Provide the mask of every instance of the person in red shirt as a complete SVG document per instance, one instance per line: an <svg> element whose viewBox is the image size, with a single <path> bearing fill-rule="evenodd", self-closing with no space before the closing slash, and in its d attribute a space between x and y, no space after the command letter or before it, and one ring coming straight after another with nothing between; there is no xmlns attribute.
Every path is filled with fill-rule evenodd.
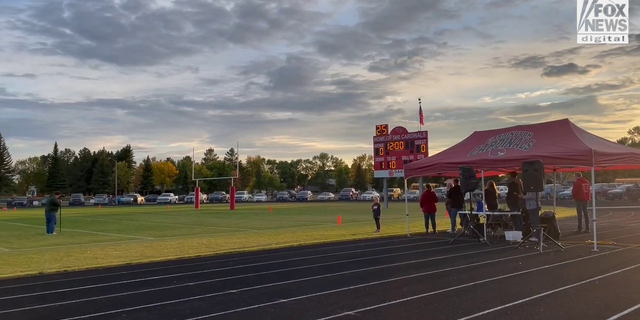
<svg viewBox="0 0 640 320"><path fill-rule="evenodd" d="M585 233L589 233L590 231L588 211L588 203L591 199L591 187L589 181L585 178L584 178L580 172L579 172L574 175L577 179L573 185L572 194L573 198L576 203L576 209L577 213L578 225L576 233L582 232L582 222L583 216L585 223Z"/></svg>
<svg viewBox="0 0 640 320"><path fill-rule="evenodd" d="M425 225L426 233L429 233L429 220L431 224L433 230L432 233L436 233L436 222L435 217L437 210L436 204L438 201L438 197L430 184L427 184L424 192L421 196L419 203L423 213L425 221Z"/></svg>

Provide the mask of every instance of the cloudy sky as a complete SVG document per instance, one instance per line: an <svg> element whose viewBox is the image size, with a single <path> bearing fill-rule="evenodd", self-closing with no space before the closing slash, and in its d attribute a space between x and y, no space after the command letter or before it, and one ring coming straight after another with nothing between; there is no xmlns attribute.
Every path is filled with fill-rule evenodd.
<svg viewBox="0 0 640 320"><path fill-rule="evenodd" d="M241 153L281 159L306 158L325 151L350 160L354 155L371 152L375 125L382 123L418 130L418 98L422 98L432 155L467 137L472 131L568 117L582 127L611 140L623 136L628 128L640 124L640 8L631 8L631 39L629 45L576 45L576 0L500 0L480 1L458 0L99 0L0 0L0 128L15 159L49 152L55 139L61 146L77 150L83 147L116 149L130 142L138 156L178 157L213 146L221 153L240 141Z"/></svg>

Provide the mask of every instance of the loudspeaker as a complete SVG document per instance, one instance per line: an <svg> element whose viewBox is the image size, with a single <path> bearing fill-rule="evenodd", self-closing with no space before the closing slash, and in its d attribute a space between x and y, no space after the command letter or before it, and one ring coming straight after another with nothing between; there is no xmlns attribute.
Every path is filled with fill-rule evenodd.
<svg viewBox="0 0 640 320"><path fill-rule="evenodd" d="M476 174L474 169L469 166L460 166L460 185L463 193L472 192L476 190L479 181Z"/></svg>
<svg viewBox="0 0 640 320"><path fill-rule="evenodd" d="M533 160L531 161L524 161L522 164L522 170L523 194L525 194L528 192L540 192L544 191L544 166L541 160Z"/></svg>

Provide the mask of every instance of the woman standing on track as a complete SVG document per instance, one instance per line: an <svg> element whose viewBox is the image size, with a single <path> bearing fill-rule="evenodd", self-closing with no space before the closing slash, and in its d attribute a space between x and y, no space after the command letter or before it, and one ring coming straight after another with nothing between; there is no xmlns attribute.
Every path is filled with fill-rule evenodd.
<svg viewBox="0 0 640 320"><path fill-rule="evenodd" d="M377 229L374 233L380 233L380 224L381 208L380 201L378 197L374 197L374 202L371 208L372 208L373 217L375 221Z"/></svg>
<svg viewBox="0 0 640 320"><path fill-rule="evenodd" d="M432 233L436 234L436 224L435 217L437 210L436 204L438 201L438 197L432 188L431 184L427 184L425 192L422 195L419 203L423 213L425 221L425 225L426 233L429 234L429 220L431 224L433 230Z"/></svg>

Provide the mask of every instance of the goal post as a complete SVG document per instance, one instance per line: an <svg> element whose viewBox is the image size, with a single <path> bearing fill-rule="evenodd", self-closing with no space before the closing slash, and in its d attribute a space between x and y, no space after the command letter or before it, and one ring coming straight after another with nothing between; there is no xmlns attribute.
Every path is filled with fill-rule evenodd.
<svg viewBox="0 0 640 320"><path fill-rule="evenodd" d="M215 180L225 180L230 179L231 183L229 199L230 210L235 210L236 202L235 196L236 190L234 183L234 180L239 180L239 170L240 168L239 163L240 159L239 148L239 140L236 146L236 174L231 176L223 177L196 178L195 177L195 147L193 148L192 167L192 181L195 181L195 191L194 208L199 210L200 206L200 188L199 183L200 181Z"/></svg>

